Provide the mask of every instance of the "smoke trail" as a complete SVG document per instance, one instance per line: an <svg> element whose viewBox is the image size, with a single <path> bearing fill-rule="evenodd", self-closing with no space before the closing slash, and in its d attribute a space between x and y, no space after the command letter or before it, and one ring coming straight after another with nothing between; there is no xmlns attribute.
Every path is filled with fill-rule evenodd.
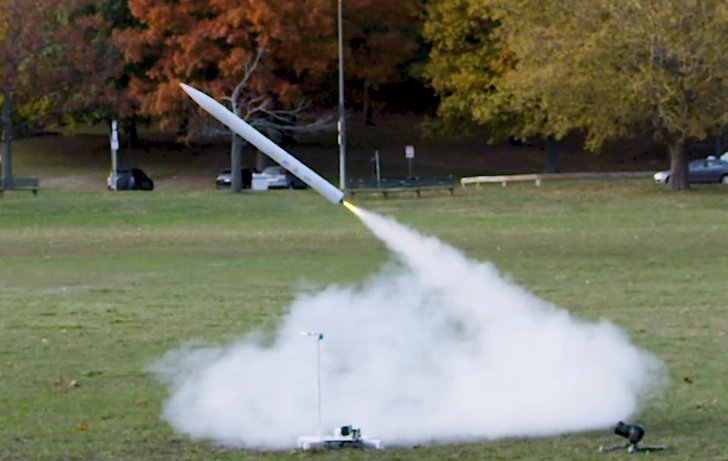
<svg viewBox="0 0 728 461"><path fill-rule="evenodd" d="M403 264L384 268L358 289L332 286L318 293L301 294L282 321L273 346L264 346L251 335L227 346L193 346L170 352L151 369L171 387L171 396L164 406L164 417L176 430L195 439L209 439L227 446L260 449L294 448L298 435L316 435L316 341L299 334L301 330L319 330L326 336L321 345L324 429L352 423L367 435L382 437L388 445L462 442L524 436L547 436L612 427L618 420L630 418L639 411L642 400L658 392L669 382L664 365L658 358L633 346L620 330L607 321L590 323L573 318L568 312L538 298L500 276L493 265L470 260L454 248L379 215L350 207L370 230L385 243Z"/></svg>

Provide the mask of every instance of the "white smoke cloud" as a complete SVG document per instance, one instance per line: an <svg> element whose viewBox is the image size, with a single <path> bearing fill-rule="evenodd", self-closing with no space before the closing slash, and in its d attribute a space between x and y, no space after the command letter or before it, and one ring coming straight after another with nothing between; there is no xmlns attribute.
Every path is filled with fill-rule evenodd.
<svg viewBox="0 0 728 461"><path fill-rule="evenodd" d="M364 435L380 437L389 445L448 443L526 436L534 437L610 428L618 421L634 417L644 399L657 394L668 382L665 366L657 357L632 345L624 333L606 320L593 324L575 318L566 311L536 297L500 276L494 265L470 260L452 247L376 214L356 209L361 219L397 256L402 265L389 265L358 288L331 286L321 292L301 294L282 321L272 345L264 345L252 334L226 346L192 345L166 354L151 370L170 387L171 396L164 406L163 417L179 432L197 440L209 440L231 447L258 449L286 449L295 447L298 436L317 434L316 378L317 339L300 335L301 330L322 332L321 357L323 428L328 433L333 427L351 424L362 429Z"/></svg>

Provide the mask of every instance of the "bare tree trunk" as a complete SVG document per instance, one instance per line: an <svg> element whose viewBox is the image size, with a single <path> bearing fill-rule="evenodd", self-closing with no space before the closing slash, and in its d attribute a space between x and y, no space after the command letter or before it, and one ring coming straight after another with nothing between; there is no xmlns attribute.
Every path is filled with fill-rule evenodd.
<svg viewBox="0 0 728 461"><path fill-rule="evenodd" d="M126 128L126 132L128 139L128 149L136 148L139 144L139 140L138 127L135 119L132 117L128 122Z"/></svg>
<svg viewBox="0 0 728 461"><path fill-rule="evenodd" d="M721 135L714 137L714 152L716 157L720 157L723 152L723 142L722 137Z"/></svg>
<svg viewBox="0 0 728 461"><path fill-rule="evenodd" d="M188 135L189 131L189 120L190 119L186 118L179 124L177 131L177 136L183 137Z"/></svg>
<svg viewBox="0 0 728 461"><path fill-rule="evenodd" d="M363 110L365 117L365 125L374 125L373 120L373 110L370 99L370 92L371 84L369 80L365 79L364 83L363 94Z"/></svg>
<svg viewBox="0 0 728 461"><path fill-rule="evenodd" d="M238 193L242 191L242 176L241 172L242 168L242 154L243 140L236 134L232 132L231 162L231 189L233 193Z"/></svg>
<svg viewBox="0 0 728 461"><path fill-rule="evenodd" d="M3 181L6 187L12 187L13 182L12 165L11 153L12 133L12 92L9 85L5 85L3 92L3 101L2 124L3 128L2 137L2 154L1 158L2 162Z"/></svg>
<svg viewBox="0 0 728 461"><path fill-rule="evenodd" d="M668 148L670 155L670 166L671 170L668 185L672 190L681 191L685 191L690 189L688 177L688 162L687 153L685 149L685 138L681 136L672 139L668 144Z"/></svg>
<svg viewBox="0 0 728 461"><path fill-rule="evenodd" d="M558 159L558 143L556 139L552 136L548 136L546 140L545 150L546 152L546 156L545 173L557 173L560 171Z"/></svg>
<svg viewBox="0 0 728 461"><path fill-rule="evenodd" d="M256 159L256 168L260 171L262 172L266 167L270 165L270 161L269 157L262 152L258 150L257 152Z"/></svg>

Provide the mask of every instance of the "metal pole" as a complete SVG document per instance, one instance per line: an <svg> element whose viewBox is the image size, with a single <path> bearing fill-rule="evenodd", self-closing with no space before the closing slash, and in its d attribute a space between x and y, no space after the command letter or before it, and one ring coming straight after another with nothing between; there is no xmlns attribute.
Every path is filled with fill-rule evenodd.
<svg viewBox="0 0 728 461"><path fill-rule="evenodd" d="M346 189L346 141L345 118L344 95L344 73L343 50L343 31L342 8L342 0L338 0L338 43L339 65L339 113L338 134L340 162L340 189L344 192Z"/></svg>
<svg viewBox="0 0 728 461"><path fill-rule="evenodd" d="M318 413L318 432L320 437L323 436L322 427L321 404L321 381L320 358L320 344L322 336L323 335L319 335L317 342L317 391Z"/></svg>
<svg viewBox="0 0 728 461"><path fill-rule="evenodd" d="M378 150L376 151L375 151L376 171L376 175L377 187L380 187L381 180L380 167L380 161L379 154Z"/></svg>
<svg viewBox="0 0 728 461"><path fill-rule="evenodd" d="M111 171L111 189L115 191L117 190L117 181L118 157L117 159L119 145L118 140L118 127L117 120L113 120L112 123L111 138L110 142L111 146L112 173Z"/></svg>

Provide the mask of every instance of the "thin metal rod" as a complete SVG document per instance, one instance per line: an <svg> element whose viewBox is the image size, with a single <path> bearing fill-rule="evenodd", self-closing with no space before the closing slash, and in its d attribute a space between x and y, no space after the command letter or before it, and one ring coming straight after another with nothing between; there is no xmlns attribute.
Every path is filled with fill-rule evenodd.
<svg viewBox="0 0 728 461"><path fill-rule="evenodd" d="M340 189L345 192L346 189L346 137L345 118L344 95L344 68L343 45L343 25L342 0L338 0L338 41L339 75L339 134L338 139L339 143L340 165Z"/></svg>
<svg viewBox="0 0 728 461"><path fill-rule="evenodd" d="M319 436L323 436L322 429L322 423L321 400L321 380L320 357L320 344L321 340L319 335L317 342L317 391L318 413L318 430Z"/></svg>

